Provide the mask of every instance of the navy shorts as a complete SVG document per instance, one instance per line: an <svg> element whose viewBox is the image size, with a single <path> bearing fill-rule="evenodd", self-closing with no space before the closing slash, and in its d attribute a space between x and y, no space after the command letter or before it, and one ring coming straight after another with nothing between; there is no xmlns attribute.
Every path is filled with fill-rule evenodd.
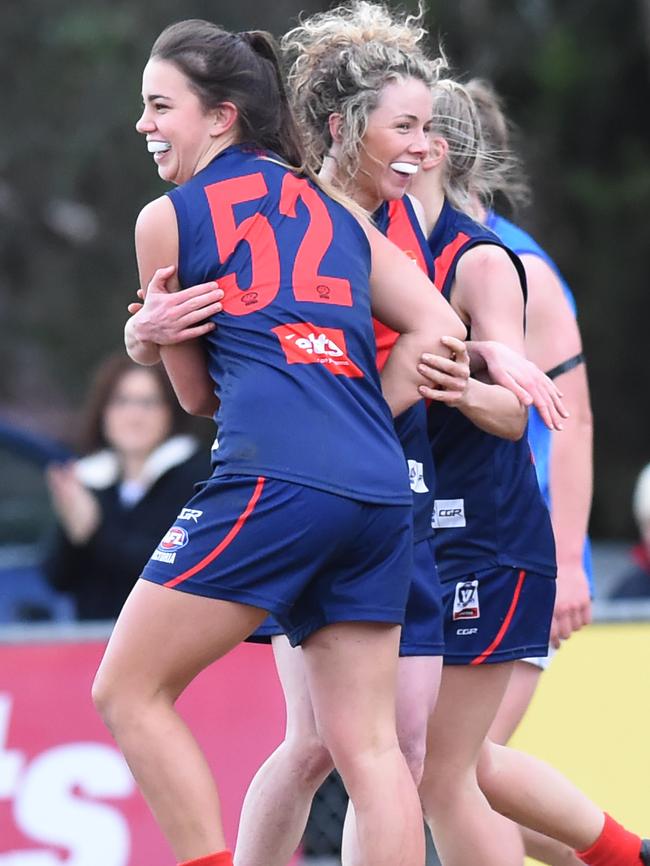
<svg viewBox="0 0 650 866"><path fill-rule="evenodd" d="M551 623L555 599L556 579L525 570L508 567L499 567L472 573L466 577L442 582L445 613L445 664L474 665L503 662L547 655Z"/></svg>
<svg viewBox="0 0 650 866"><path fill-rule="evenodd" d="M414 561L413 578L410 587L400 645L400 656L435 656L442 655L444 650L444 636L442 591L435 562L435 550L432 539L425 539L414 544ZM259 628L247 639L251 642L269 643L272 637L285 633L279 621L270 615Z"/></svg>
<svg viewBox="0 0 650 866"><path fill-rule="evenodd" d="M444 626L442 588L438 575L435 558L435 549L432 538L427 538L414 544L414 564L413 577L409 593L400 644L400 656L433 656L444 655Z"/></svg>
<svg viewBox="0 0 650 866"><path fill-rule="evenodd" d="M254 605L272 613L295 646L321 626L346 620L402 624L413 568L412 506L383 505L358 501L306 486L271 478L242 476L213 476L182 510L146 565L141 577L149 581L197 595Z"/></svg>

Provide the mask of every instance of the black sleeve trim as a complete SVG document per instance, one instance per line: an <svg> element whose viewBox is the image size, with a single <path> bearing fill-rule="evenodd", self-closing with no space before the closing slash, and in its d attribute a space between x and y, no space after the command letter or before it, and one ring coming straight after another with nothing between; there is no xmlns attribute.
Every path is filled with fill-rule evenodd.
<svg viewBox="0 0 650 866"><path fill-rule="evenodd" d="M580 353L546 371L546 375L552 380L582 364L585 363L585 358L584 353Z"/></svg>

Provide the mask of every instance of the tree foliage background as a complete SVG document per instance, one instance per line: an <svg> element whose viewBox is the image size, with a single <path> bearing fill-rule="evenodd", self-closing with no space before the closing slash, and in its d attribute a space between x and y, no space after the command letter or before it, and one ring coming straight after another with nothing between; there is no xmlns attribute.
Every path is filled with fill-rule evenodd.
<svg viewBox="0 0 650 866"><path fill-rule="evenodd" d="M268 29L280 35L303 9L307 14L329 5L312 0L209 2L202 0L27 0L3 4L0 13L0 80L4 82L0 147L0 402L5 413L51 435L65 436L92 369L102 355L120 346L126 305L136 290L132 229L139 209L164 189L133 126L140 112L140 74L153 39L169 21L204 16L232 29ZM427 16L433 43L440 35L457 71L464 77L479 74L494 80L521 132L521 147L535 193L534 206L519 219L557 259L576 294L591 378L596 425L596 492L591 528L596 536L632 534L629 500L635 473L650 457L648 374L650 370L644 330L649 311L646 258L650 250L650 86L650 0L431 0Z"/></svg>

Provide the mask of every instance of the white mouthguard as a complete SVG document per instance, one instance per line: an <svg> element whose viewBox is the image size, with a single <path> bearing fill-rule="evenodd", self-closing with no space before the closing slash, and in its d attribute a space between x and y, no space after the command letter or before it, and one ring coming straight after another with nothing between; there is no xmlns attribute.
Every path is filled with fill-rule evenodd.
<svg viewBox="0 0 650 866"><path fill-rule="evenodd" d="M410 163L402 162L395 162L389 165L394 170L401 173L412 175L416 173L418 169L418 166Z"/></svg>
<svg viewBox="0 0 650 866"><path fill-rule="evenodd" d="M148 152L153 153L165 152L171 148L171 144L167 142L161 141L156 141L152 140L147 142L147 146Z"/></svg>

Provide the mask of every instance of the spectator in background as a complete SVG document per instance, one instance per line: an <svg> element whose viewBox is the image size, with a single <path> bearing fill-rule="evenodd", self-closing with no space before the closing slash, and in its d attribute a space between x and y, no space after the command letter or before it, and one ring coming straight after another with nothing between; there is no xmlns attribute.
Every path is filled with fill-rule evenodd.
<svg viewBox="0 0 650 866"><path fill-rule="evenodd" d="M100 366L89 392L81 426L82 459L63 464L51 464L45 475L58 521L57 532L45 564L47 579L53 588L70 593L75 601L79 620L115 619L153 549L192 493L195 482L209 475L209 450L185 432L190 420L179 406L162 366L142 367L132 362L125 354L109 356Z"/></svg>
<svg viewBox="0 0 650 866"><path fill-rule="evenodd" d="M639 529L640 541L631 551L632 564L623 572L618 582L611 593L611 598L619 599L645 598L650 597L650 463L643 468L639 475L635 486L632 505L633 513Z"/></svg>

